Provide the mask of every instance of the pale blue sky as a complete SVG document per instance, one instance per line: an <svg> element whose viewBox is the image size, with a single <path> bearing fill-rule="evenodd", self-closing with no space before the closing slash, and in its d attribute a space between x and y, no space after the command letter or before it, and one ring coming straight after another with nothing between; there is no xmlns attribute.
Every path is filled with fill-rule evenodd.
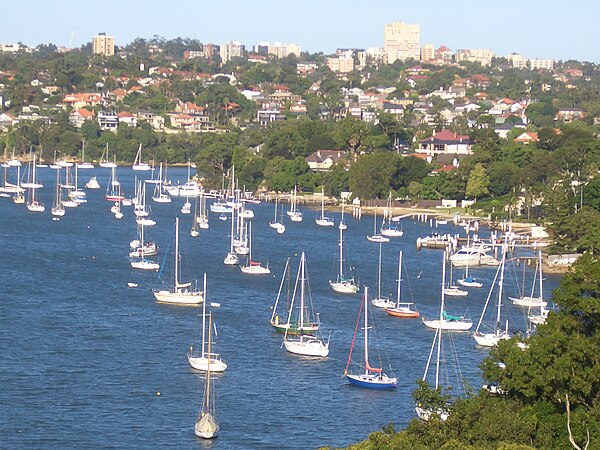
<svg viewBox="0 0 600 450"><path fill-rule="evenodd" d="M437 47L444 44L453 50L461 48L488 48L501 57L515 51L529 58L575 59L600 63L600 40L596 29L600 14L600 3L596 0L577 0L569 2L554 0L504 0L500 2L481 1L387 0L227 0L143 0L99 0L14 1L4 0L5 6L1 8L0 43L22 42L32 46L44 43L76 47L91 41L93 35L102 32L115 36L116 45L124 45L139 37L148 39L156 35L169 39L177 37L197 38L201 42L218 44L232 40L238 40L249 48L260 41L298 43L306 51L332 53L337 48L362 48L382 46L384 25L393 22L418 23L421 27L421 45L432 43Z"/></svg>

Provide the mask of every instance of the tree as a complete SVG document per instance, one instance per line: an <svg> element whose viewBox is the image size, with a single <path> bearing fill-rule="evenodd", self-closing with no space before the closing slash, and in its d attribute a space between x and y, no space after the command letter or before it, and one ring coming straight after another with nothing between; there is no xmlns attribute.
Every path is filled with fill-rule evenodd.
<svg viewBox="0 0 600 450"><path fill-rule="evenodd" d="M393 160L399 157L396 154L384 152L362 155L350 168L350 180L349 178L350 189L355 195L362 199L383 198L387 196L391 188L391 179L395 164Z"/></svg>
<svg viewBox="0 0 600 450"><path fill-rule="evenodd" d="M490 181L485 168L482 164L478 163L474 167L469 176L466 188L466 195L469 197L475 198L486 195L490 192L489 191Z"/></svg>

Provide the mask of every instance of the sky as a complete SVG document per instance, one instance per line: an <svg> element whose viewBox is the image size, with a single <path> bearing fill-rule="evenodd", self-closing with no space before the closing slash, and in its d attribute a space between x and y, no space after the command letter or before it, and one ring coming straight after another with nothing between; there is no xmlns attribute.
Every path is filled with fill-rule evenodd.
<svg viewBox="0 0 600 450"><path fill-rule="evenodd" d="M596 31L600 8L599 0L574 0L569 2L554 0L453 1L431 0L228 0L224 1L206 0L103 0L94 2L86 0L21 0L10 3L10 7L1 7L0 43L21 42L30 46L52 43L58 46L78 47L91 41L94 35L101 32L114 36L116 45L126 45L138 37L150 39L157 35L166 38L194 38L203 43L221 44L232 40L241 42L248 49L262 41L300 44L302 51L332 53L338 48L358 48L383 47L385 24L395 22L420 25L422 44L445 45L454 51L463 48L488 48L500 57L517 52L528 58L563 60L571 59L600 63L600 38Z"/></svg>

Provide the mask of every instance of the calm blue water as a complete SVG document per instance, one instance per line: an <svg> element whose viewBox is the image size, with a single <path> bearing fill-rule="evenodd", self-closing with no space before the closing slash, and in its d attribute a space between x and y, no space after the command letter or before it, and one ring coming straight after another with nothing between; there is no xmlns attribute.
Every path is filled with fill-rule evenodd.
<svg viewBox="0 0 600 450"><path fill-rule="evenodd" d="M222 305L213 312L218 329L217 348L230 367L216 381L220 437L207 443L195 438L193 429L201 401L204 378L189 367L185 354L190 344L199 345L201 326L200 309L156 304L150 290L157 284L157 274L131 270L128 259L128 242L136 236L132 210L124 207L125 219L115 221L103 196L110 169L82 170L80 180L86 181L93 172L103 187L98 191L88 191L89 203L70 211L58 222L50 219L55 171L44 169L38 170L45 187L40 194L48 210L40 216L12 203L11 199L0 199L0 408L0 434L3 448L167 448L315 448L321 445L342 446L361 440L388 422L403 428L414 416L411 394L424 369L434 333L415 320L394 319L379 311L375 312L376 345L381 349L386 369L389 363L400 382L396 392L378 392L352 387L342 378L361 297L337 295L327 286L337 267L337 227L325 229L313 224L318 212L306 211L302 223L287 222L287 232L281 236L267 225L273 214L273 204L254 205L253 238L255 259L268 260L273 274L262 278L244 275L236 268L221 264L229 246L229 224L211 215L210 230L202 230L199 238L189 237L192 215L182 216L179 211L184 199L176 199L170 204L152 204L155 227L147 229L147 236L160 244L160 262L173 244L175 216L180 215L181 240L186 268L200 279L205 271L208 277L208 300ZM331 332L330 356L324 360L305 360L281 350L281 336L274 333L268 323L287 256L293 256L294 275L300 251L305 251L313 301L320 312L325 336ZM442 251L434 250L415 251L415 238L431 233L429 226L407 219L403 221L405 236L383 246L383 291L395 293L398 251L404 249L403 298L413 297L423 315L439 314ZM370 216L358 222L346 216L348 257L360 280L376 290L378 245L365 240L374 225ZM448 299L448 311L478 319L496 269L486 268L472 270L486 286L462 299ZM477 348L469 333L453 335L463 375L476 387L481 385L478 366L487 351ZM507 305L503 311L515 328L525 329L524 311ZM120 167L119 176L129 197L133 192L133 171ZM516 294L520 269L507 269L509 294ZM546 297L560 280L548 274L545 284ZM186 169L169 169L172 180L185 180ZM140 284L136 289L126 287L129 281ZM450 226L436 231L458 231Z"/></svg>

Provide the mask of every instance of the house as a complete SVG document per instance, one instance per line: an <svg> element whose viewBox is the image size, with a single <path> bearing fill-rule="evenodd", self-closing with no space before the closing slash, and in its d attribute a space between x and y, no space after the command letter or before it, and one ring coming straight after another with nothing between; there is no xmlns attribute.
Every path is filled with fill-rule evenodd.
<svg viewBox="0 0 600 450"><path fill-rule="evenodd" d="M0 129L4 130L19 123L19 119L9 113L1 113L0 116Z"/></svg>
<svg viewBox="0 0 600 450"><path fill-rule="evenodd" d="M66 94L63 100L63 104L65 107L70 106L75 109L80 109L86 107L93 107L102 105L105 105L105 101L100 93L78 93L74 94Z"/></svg>
<svg viewBox="0 0 600 450"><path fill-rule="evenodd" d="M131 127L136 127L137 125L137 117L131 113L127 111L122 111L117 114L119 123L122 123L127 125Z"/></svg>
<svg viewBox="0 0 600 450"><path fill-rule="evenodd" d="M570 122L574 120L579 120L585 117L585 113L582 109L576 108L561 108L557 113L555 120L561 120L565 122Z"/></svg>
<svg viewBox="0 0 600 450"><path fill-rule="evenodd" d="M97 120L101 130L107 130L111 131L116 132L118 127L119 121L118 116L114 112L108 111L100 111L97 116Z"/></svg>
<svg viewBox="0 0 600 450"><path fill-rule="evenodd" d="M282 121L286 119L283 113L281 108L277 107L263 107L257 111L257 121L261 127L267 127L271 122Z"/></svg>
<svg viewBox="0 0 600 450"><path fill-rule="evenodd" d="M533 132L527 131L528 132L524 132L517 137L513 139L513 142L516 142L526 144L538 142L538 134L537 132Z"/></svg>
<svg viewBox="0 0 600 450"><path fill-rule="evenodd" d="M81 127L86 120L94 120L95 112L83 108L73 111L69 116L69 121L71 125L77 128L81 128Z"/></svg>
<svg viewBox="0 0 600 450"><path fill-rule="evenodd" d="M182 114L194 115L198 114L199 115L204 115L205 108L197 105L191 102L181 102L175 107L175 111Z"/></svg>
<svg viewBox="0 0 600 450"><path fill-rule="evenodd" d="M347 161L345 153L341 150L319 150L305 158L305 160L309 166L311 170L316 172L323 171L329 171L331 167L340 162Z"/></svg>
<svg viewBox="0 0 600 450"><path fill-rule="evenodd" d="M305 105L301 103L297 104L291 105L289 109L291 114L298 116L302 116L306 115L308 111L306 105Z"/></svg>
<svg viewBox="0 0 600 450"><path fill-rule="evenodd" d="M154 112L140 110L137 115L137 119L145 122L149 123L154 130L157 131L163 130L165 121L164 117L156 115Z"/></svg>
<svg viewBox="0 0 600 450"><path fill-rule="evenodd" d="M473 141L466 135L459 135L449 130L443 130L430 137L422 140L421 140L417 152L422 153L427 153L432 155L437 154L471 154Z"/></svg>
<svg viewBox="0 0 600 450"><path fill-rule="evenodd" d="M127 94L125 90L121 88L118 88L111 91L107 94L109 98L117 102L122 102Z"/></svg>

